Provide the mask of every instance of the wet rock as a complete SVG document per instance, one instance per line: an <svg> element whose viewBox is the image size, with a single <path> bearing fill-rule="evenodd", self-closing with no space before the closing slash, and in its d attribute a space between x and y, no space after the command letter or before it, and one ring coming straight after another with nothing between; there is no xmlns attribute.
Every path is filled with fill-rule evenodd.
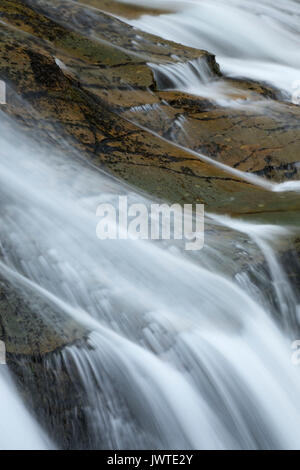
<svg viewBox="0 0 300 470"><path fill-rule="evenodd" d="M24 286L10 280L0 275L0 339L5 342L7 364L14 377L16 384L23 399L27 406L46 429L53 442L67 449L81 446L85 448L90 447L85 413L84 392L80 393L80 388L74 386L61 363L62 352L66 346L76 345L80 347L85 346L88 335L88 331L72 319L67 317L55 306L36 293Z"/></svg>
<svg viewBox="0 0 300 470"><path fill-rule="evenodd" d="M2 110L17 119L33 137L59 145L66 141L97 165L134 186L156 197L174 202L204 203L208 211L277 221L299 212L300 202L296 193L275 193L245 181L239 176L217 167L186 149L173 145L173 141L201 152L220 162L240 170L263 174L278 180L295 177L299 131L299 107L273 101L269 96L271 91L262 86L251 84L250 92L264 98L266 94L271 104L260 115L251 110L224 108L202 98L177 92L161 92L148 89L152 79L145 57L151 57L151 61L176 60L170 56L177 51L183 61L201 57L213 59L208 53L163 41L158 44L158 38L142 33L143 41L132 45L132 38L138 34L135 30L107 15L97 12L97 19L92 15L86 26L81 4L65 10L63 1L44 2L40 0L26 3L34 4L34 10L16 0L9 2L1 0L2 18L13 25L1 25L0 66L0 77L8 82L9 90L8 105L2 106ZM138 100L148 104L134 106ZM65 21L70 29L61 26ZM124 90L120 83L121 77L124 82ZM137 51L146 56L141 59ZM129 72L122 76L123 69ZM149 105L155 113L149 112ZM187 121L183 127L182 118Z"/></svg>
<svg viewBox="0 0 300 470"><path fill-rule="evenodd" d="M179 143L220 162L242 171L256 174L278 182L295 179L299 179L300 115L300 107L287 103L271 101L263 101L256 109L250 104L241 104L235 108L231 107L221 107L203 98L178 92L160 92L161 104L150 109L140 108L126 111L125 115L144 126L151 127L163 136Z"/></svg>
<svg viewBox="0 0 300 470"><path fill-rule="evenodd" d="M235 214L252 214L291 210L299 210L299 198L293 193L285 197L248 183L238 177L199 159L199 157L139 127L111 111L104 102L90 91L82 88L77 80L65 74L46 49L42 53L39 45L24 42L22 32L18 38L17 33L3 27L1 32L0 57L0 76L6 80L11 90L7 105L2 106L3 110L19 121L33 137L57 144L65 140L81 152L95 164L99 165L118 177L156 197L176 202L194 202L205 203L207 211ZM47 80L42 81L43 68L47 68ZM8 55L8 50L12 47L15 53Z"/></svg>
<svg viewBox="0 0 300 470"><path fill-rule="evenodd" d="M232 87L231 99L245 106L222 107L211 100L174 91L160 91L148 61L158 64L203 60L208 64L215 80L222 79L213 55L172 43L138 31L100 11L84 16L83 5L60 2L0 0L1 25L0 32L0 76L8 85L7 105L1 105L1 110L14 118L31 137L52 145L63 146L69 143L87 160L154 197L178 203L204 203L208 212L224 213L268 223L294 224L300 209L299 196L295 193L275 193L245 181L239 176L217 167L173 143L178 143L237 169L263 175L279 181L296 177L300 132L298 107L276 101L276 91L264 85L242 80L223 80L224 84ZM73 344L85 348L88 333L85 328L63 315L57 307L37 294L1 276L0 281L0 338L6 342L8 363L16 378L25 400L42 423L46 423L51 436L66 448L96 448L99 443L90 440L84 391L73 387L63 361L63 349ZM240 260L242 271L248 263L263 264L256 253L241 255L246 242L241 238L232 249L234 260ZM292 246L283 249L280 255L289 266L288 275L298 287L299 277L293 263L295 252ZM246 108L249 99L262 103L260 113ZM215 237L231 237L231 232L223 230Z"/></svg>
<svg viewBox="0 0 300 470"><path fill-rule="evenodd" d="M72 319L67 317L55 306L24 286L17 285L10 280L1 275L0 280L0 339L5 342L6 350L8 354L13 354L25 356L36 357L59 350L66 345L86 337L87 333L86 329L82 326L78 324Z"/></svg>
<svg viewBox="0 0 300 470"><path fill-rule="evenodd" d="M174 11L171 4L168 7L168 9L164 8L157 9L135 4L126 3L122 3L116 0L81 0L80 3L85 4L94 8L116 15L120 17L131 19L138 18L142 15L153 15L166 14Z"/></svg>
<svg viewBox="0 0 300 470"><path fill-rule="evenodd" d="M1 0L0 5L0 12L4 21L16 27L21 31L29 33L24 39L27 43L39 44L60 60L70 72L80 80L81 85L91 90L110 104L117 105L132 105L143 104L157 99L151 97L151 90L155 90L156 86L152 70L147 62L160 63L174 63L178 61L187 61L195 59L202 60L209 65L213 74L220 75L219 68L215 61L214 56L206 52L179 45L136 30L115 18L99 11L88 10L88 14L82 5L62 1L55 2L29 1L25 2ZM33 9L23 3L31 5Z"/></svg>
<svg viewBox="0 0 300 470"><path fill-rule="evenodd" d="M105 46L111 46L111 51L114 49L119 51L119 58L123 56L127 53L133 62L138 62L175 63L179 61L187 61L202 57L210 60L216 74L220 76L219 67L214 60L214 55L206 51L193 48L172 42L144 32L132 27L112 16L98 10L86 8L82 3L71 3L65 0L53 0L49 3L44 0L25 0L25 4L29 5L33 11L40 15L39 22L42 14L43 18L51 19L57 26L59 25L69 33L74 32L78 33L73 38L78 37L87 38L98 45L100 51L99 43L105 50ZM113 64L114 56L107 56L107 65L117 65L117 63ZM36 24L35 30L35 34L39 36L39 24Z"/></svg>
<svg viewBox="0 0 300 470"><path fill-rule="evenodd" d="M37 356L23 355L12 353L7 353L7 362L22 398L37 420L45 430L52 441L60 449L68 450L93 449L97 448L91 428L91 420L88 421L86 395L79 379L75 387L66 369L63 359L62 350ZM87 347L84 342L78 340L76 348ZM77 370L74 365L74 376Z"/></svg>

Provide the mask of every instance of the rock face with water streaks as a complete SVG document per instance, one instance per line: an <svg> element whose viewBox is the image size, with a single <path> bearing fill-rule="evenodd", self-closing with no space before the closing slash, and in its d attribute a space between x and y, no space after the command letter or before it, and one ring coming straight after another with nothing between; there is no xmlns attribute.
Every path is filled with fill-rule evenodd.
<svg viewBox="0 0 300 470"><path fill-rule="evenodd" d="M138 12L131 7L104 0L86 0L72 3L61 0L0 0L0 78L7 83L7 103L0 108L19 123L23 131L38 141L68 149L68 143L84 158L152 196L173 202L204 203L207 211L274 223L278 222L293 223L300 210L299 197L294 193L276 193L244 180L241 174L214 166L214 162L277 181L284 181L299 178L300 108L281 101L278 92L267 85L244 80L233 80L222 76L214 56L208 52L179 45L136 30L109 14L131 17ZM98 443L88 441L89 431L81 387L74 390L60 352L69 345L78 345L86 349L88 330L61 314L58 307L23 286L22 291L10 280L0 277L0 339L5 341L9 364L26 399L42 421L50 423L49 432L61 442L65 448L96 447ZM210 96L200 96L168 89L172 84L171 77L157 73L161 64L175 66L179 63L199 71L199 80L209 78L218 91L226 90L230 105L221 106ZM297 288L299 283L295 261L300 251L298 239L294 247L283 247L280 254L283 263L291 266L287 274ZM248 256L243 260L240 251L246 242L241 234L234 247L234 255L241 264L241 270L247 270ZM268 278L267 266L255 254L250 263L262 266ZM210 157L213 161L202 160L198 153ZM81 423L75 431L71 425L74 421Z"/></svg>
<svg viewBox="0 0 300 470"><path fill-rule="evenodd" d="M64 54L61 58L78 78L83 86L112 105L130 108L145 104L162 108L163 114L165 100L172 106L173 114L168 127L176 126L181 104L185 100L182 112L182 116L191 118L187 124L188 133L192 135L190 146L222 162L245 171L254 172L280 181L297 177L299 169L296 150L299 145L299 108L282 103L276 107L273 102L276 97L276 92L267 86L243 80L224 80L229 96L237 101L238 109L216 107L214 112L201 99L203 115L199 116L198 110L200 100L196 97L172 96L158 96L155 92L157 87L147 63L171 63L201 60L209 64L212 80L221 81L218 67L213 56L205 52L177 45L140 32L136 34L135 30L97 10L93 10L86 14L86 8L80 4L71 7L61 0L49 2L40 0L28 2L52 19L57 27L57 22L62 25L68 24L72 31L72 37L77 33L76 42L90 37L90 41L98 44L92 48L86 39L82 48L85 52L91 47L96 60L100 42L103 51L99 61L86 67L75 65L74 58L75 53L70 50L72 62ZM270 103L260 104L261 111L254 110L247 100L266 98ZM118 51L117 63L112 63L113 54L104 55L107 47ZM58 56L62 51L62 42L56 43ZM105 67L100 77L98 66ZM148 121L144 123L148 128L152 123ZM135 119L138 114L135 108ZM68 44L74 39L68 39ZM35 30L40 31L39 25ZM124 60L120 59L123 53ZM181 137L177 135L179 142Z"/></svg>
<svg viewBox="0 0 300 470"><path fill-rule="evenodd" d="M120 2L116 0L81 0L80 3L97 9L104 12L109 13L116 16L130 19L137 18L144 14L151 15L156 15L170 13L174 10L174 6L168 4L168 9L166 8L159 7L155 5L155 8L151 8L145 5L146 6L136 4L126 3Z"/></svg>
<svg viewBox="0 0 300 470"><path fill-rule="evenodd" d="M255 114L250 110L221 108L205 99L176 92L159 92L146 58L154 62L203 60L211 66L211 73L215 80L220 80L219 72L213 57L205 52L179 46L139 32L101 12L96 12L87 25L80 4L66 10L63 2L27 2L31 7L16 1L9 2L1 0L0 7L2 18L8 25L1 25L0 75L10 86L8 105L1 108L13 116L38 138L50 139L55 144L67 139L90 159L115 175L157 197L179 202L204 202L208 211L250 215L257 214L281 214L288 209L299 210L299 199L294 195L280 196L246 182L241 178L201 160L195 155L168 142L174 140L185 145L181 135L182 127L175 131L181 117L187 121L187 134L189 127L195 136L190 147L235 168L272 176L279 174L281 179L293 177L296 173L294 148L297 144L300 133L298 120L299 108L286 104L277 103L270 113ZM239 92L271 98L272 90L258 84L239 82ZM159 131L155 124L163 122L163 138L139 127L141 123L144 127ZM145 104L156 113L142 111ZM68 30L63 25L66 21Z"/></svg>
<svg viewBox="0 0 300 470"><path fill-rule="evenodd" d="M74 387L62 364L58 368L58 361L61 361L61 351L67 346L86 347L88 333L87 329L72 319L67 317L52 302L46 302L44 298L23 285L19 285L0 275L0 340L4 341L6 350L6 361L13 374L21 395L33 414L43 423L47 423L47 430L53 442L57 442L65 448L76 448L81 444L85 449L91 446L85 412L84 394ZM73 423L77 421L81 424L74 429Z"/></svg>
<svg viewBox="0 0 300 470"><path fill-rule="evenodd" d="M54 305L48 304L38 295L25 288L18 288L11 282L3 277L0 277L0 339L5 342L6 350L8 356L8 360L15 355L24 355L30 357L38 357L45 354L59 350L66 345L85 338L87 334L86 329L78 324L74 321L65 317Z"/></svg>
<svg viewBox="0 0 300 470"><path fill-rule="evenodd" d="M168 41L161 41L157 38L141 32L137 32L118 20L103 13L93 16L89 15L88 24L81 6L66 4L62 2L45 3L41 2L33 2L35 10L19 2L1 1L0 6L3 19L21 31L25 31L31 35L22 39L31 44L38 44L54 56L61 60L61 64L65 64L65 72L69 69L80 81L81 85L92 90L96 94L106 100L112 105L137 104L148 103L151 89L155 89L155 83L152 71L147 62L154 62L158 63L197 60L202 61L210 66L212 73L218 76L220 72L213 55L206 52L180 46ZM44 16L44 7L48 16ZM65 28L66 23L71 29Z"/></svg>
<svg viewBox="0 0 300 470"><path fill-rule="evenodd" d="M300 132L299 107L286 103L279 103L272 101L262 102L258 111L251 106L239 101L239 107L235 108L226 107L222 108L204 99L186 94L175 92L163 92L158 94L161 100L160 108L151 106L147 111L140 110L137 115L144 126L151 112L153 117L153 122L156 126L155 131L186 146L187 139L189 147L220 162L242 171L245 171L266 177L273 181L282 181L299 178L299 164Z"/></svg>
<svg viewBox="0 0 300 470"><path fill-rule="evenodd" d="M294 193L274 193L246 182L240 177L201 159L186 148L178 147L175 142L211 157L236 169L266 175L271 178L283 180L296 176L297 151L300 137L299 118L300 108L286 103L275 102L276 92L266 86L244 81L230 81L239 104L243 99L245 105L234 108L221 107L205 98L174 91L160 91L149 63L197 62L200 68L203 62L209 67L211 79L218 82L222 79L214 57L208 53L174 44L137 31L114 18L99 11L93 11L88 24L79 4L67 9L64 2L0 0L0 12L2 20L0 31L0 76L8 85L7 105L2 105L2 110L17 119L24 130L38 140L62 146L69 142L85 157L118 177L156 197L175 202L205 202L207 211L254 217L273 222L286 220L300 208L299 197ZM47 323L38 327L45 332L38 338L35 332L18 321L18 296L2 283L2 326L16 353L32 354L49 352L81 336L83 332L76 325L70 325L70 334L63 338L53 330L50 335ZM249 95L262 101L262 113L257 113L246 106ZM25 303L22 309L25 318L29 318L30 308ZM8 313L16 322L8 322ZM8 324L15 333L9 333Z"/></svg>

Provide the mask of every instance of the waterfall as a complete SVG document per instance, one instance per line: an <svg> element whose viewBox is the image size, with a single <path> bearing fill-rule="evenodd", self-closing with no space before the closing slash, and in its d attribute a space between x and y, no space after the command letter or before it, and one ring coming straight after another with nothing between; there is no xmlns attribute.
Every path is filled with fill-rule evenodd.
<svg viewBox="0 0 300 470"><path fill-rule="evenodd" d="M196 60L185 63L167 64L149 64L154 72L157 85L159 89L171 89L184 88L188 84L192 88L202 82L204 84L212 80L214 77L209 65L203 60Z"/></svg>
<svg viewBox="0 0 300 470"><path fill-rule="evenodd" d="M1 417L0 424L0 450L33 450L44 450L53 448L53 446L40 428L34 421L22 403L18 395L14 385L3 364L0 368L0 413Z"/></svg>
<svg viewBox="0 0 300 470"><path fill-rule="evenodd" d="M126 194L132 202L151 202L129 188L84 164L77 159L45 152L12 129L14 145L9 142L3 125L0 136L0 181L2 228L0 274L17 285L42 296L45 301L60 308L64 315L86 326L90 333L86 345L70 345L46 360L46 367L52 370L66 370L74 386L84 390L86 404L83 411L93 447L104 448L203 449L244 449L299 448L297 433L300 416L300 377L290 358L291 324L295 323L298 301L288 278L283 277L287 287L279 286L285 269L276 258L270 245L292 235L289 229L244 223L207 215L207 236L204 250L193 256L185 252L181 243L134 240L98 240L95 233L97 204L108 201L115 205L119 194ZM270 280L279 309L267 302L263 282L255 286L249 278L236 276L242 267L232 259L232 239L247 258L251 251L261 254L266 263L272 265ZM223 239L215 236L216 230L231 233ZM31 425L27 430L27 437L34 439L35 432ZM13 412L13 404L8 403L7 410ZM286 302L287 293L293 293Z"/></svg>
<svg viewBox="0 0 300 470"><path fill-rule="evenodd" d="M294 0L278 0L274 2L270 0L209 0L178 2L171 2L167 0L158 3L166 9L177 6L176 11L155 16L145 14L137 19L128 21L133 25L155 35L216 54L217 60L221 67L222 72L229 76L236 77L244 77L270 83L285 92L287 96L291 96L293 83L300 79L300 61L299 54L300 36L300 3ZM136 0L136 4L148 5L153 8L153 2Z"/></svg>
<svg viewBox="0 0 300 470"><path fill-rule="evenodd" d="M61 150L34 142L1 111L0 116L0 193L1 203L0 272L1 296L7 283L20 294L32 315L55 332L58 324L71 322L85 331L82 336L41 354L8 352L8 365L0 364L0 449L171 449L300 449L298 434L300 418L300 374L292 359L292 343L300 335L300 311L299 278L290 277L299 271L292 247L295 239L300 239L300 228L295 216L289 224L252 221L250 213L242 219L207 212L205 216L205 245L201 251L187 252L183 240L99 240L96 235L98 204L105 203L117 208L120 195L127 197L129 203L149 206L157 201L114 178L90 164L68 142L61 142ZM214 53L224 75L258 80L274 85L291 101L294 82L300 79L299 36L300 2L292 0L235 0L131 0L127 2L164 11L124 21L158 36ZM171 106L162 101L108 110L136 125L129 131L134 137L141 130L147 132L147 149L152 136L224 172L249 186L249 199L252 187L275 199L268 212L283 211L300 193L300 181L275 182L240 170L190 148L190 131L185 113L175 114L172 131L161 135L158 126ZM149 63L160 90L179 90L206 98L222 106L247 106L248 110L262 109L268 100L240 100L230 98L233 89L210 69L204 59L168 63L166 52L163 63ZM178 127L184 135L185 144L171 132ZM68 68L61 59L54 58L63 72ZM270 99L279 112L282 104ZM286 204L275 206L281 197ZM84 29L85 17L79 27ZM136 56L145 57L141 50Z"/></svg>
<svg viewBox="0 0 300 470"><path fill-rule="evenodd" d="M152 69L154 74L158 89L163 90L177 90L207 98L217 103L222 106L239 107L241 108L244 104L245 96L245 92L237 90L233 85L229 84L213 73L210 66L206 60L198 59L193 61L161 64L150 63L148 64ZM257 107L257 103L254 103L254 111ZM234 101L230 96L234 95ZM249 104L247 101L247 106L249 110ZM240 100L237 99L240 94Z"/></svg>

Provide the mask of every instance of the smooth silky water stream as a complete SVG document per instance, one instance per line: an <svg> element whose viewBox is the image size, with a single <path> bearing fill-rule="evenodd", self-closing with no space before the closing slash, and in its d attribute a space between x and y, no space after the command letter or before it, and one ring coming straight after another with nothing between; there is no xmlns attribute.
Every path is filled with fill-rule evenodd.
<svg viewBox="0 0 300 470"><path fill-rule="evenodd" d="M300 80L300 57L299 53L300 39L300 2L296 0L279 0L275 2L271 0L190 0L177 2L168 0L160 0L155 6L164 9L174 9L174 12L157 16L144 15L138 19L129 21L132 25L156 35L177 42L214 53L223 73L235 77L244 77L267 82L284 91L289 98L293 92L293 83ZM151 9L154 6L152 0L135 0L135 4L148 5ZM195 91L195 83L190 83L191 92Z"/></svg>
<svg viewBox="0 0 300 470"><path fill-rule="evenodd" d="M43 296L45 300L87 327L90 333L87 346L69 346L48 360L48 368L67 368L75 388L80 382L86 393L85 413L94 447L107 448L183 448L187 449L298 448L297 430L300 418L300 373L290 362L291 323L298 308L296 296L292 295L287 306L284 292L292 288L280 265L273 262L275 290L285 328L273 318L278 315L264 299L264 285L255 286L244 276L241 284L237 275L242 266L232 260L232 247L240 242L247 260L248 255L243 246L265 255L267 263L275 259L272 249L273 243L288 235L288 230L269 226L264 227L211 217L207 218L207 232L204 250L195 255L185 252L181 243L128 240L98 240L96 236L96 206L101 202L117 203L119 194L127 194L131 202L151 202L102 174L65 156L51 155L38 149L20 135L10 130L10 143L4 126L1 132L1 252L0 272L2 276ZM230 225L231 236L215 238L214 233L222 233Z"/></svg>
<svg viewBox="0 0 300 470"><path fill-rule="evenodd" d="M28 411L24 406L7 371L3 365L0 365L0 414L1 418L0 423L0 450L29 450L34 449L41 450L52 449L54 448L51 443L42 430L35 422Z"/></svg>
<svg viewBox="0 0 300 470"><path fill-rule="evenodd" d="M137 448L166 449L279 449L300 448L298 429L300 421L300 371L291 364L291 340L296 338L299 319L299 297L293 288L277 253L282 241L295 236L295 229L269 225L258 225L207 213L205 247L200 253L185 253L183 244L177 241L98 240L96 236L96 207L102 201L117 205L119 194L127 195L130 202L153 202L120 183L66 155L50 154L29 141L17 131L10 129L9 140L4 116L1 116L0 143L1 245L0 274L18 286L39 294L47 302L86 327L90 333L86 344L71 345L46 360L48 369L67 371L75 388L84 389L86 406L84 410L92 447L116 449ZM254 15L247 7L251 3L231 0L227 2L180 2L180 12L159 17L144 17L135 24L157 34L221 54L221 65L234 75L234 65L254 76L260 69L251 67L257 60L273 73L270 81L288 92L288 86L278 82L283 70L290 70L289 80L294 78L299 67L295 51L297 43L299 2L284 1L284 9L276 8L269 2L255 2L257 28L264 20L271 30L281 31L287 42L276 48L264 28L259 39L245 29L246 43L236 40L241 31L239 19L252 28ZM10 388L14 395L7 403L5 416L14 424L14 406L20 407L21 420L27 431L27 446L40 449L50 445L21 403L6 372L0 374L2 399ZM272 191L299 190L299 181L277 185L239 171L239 176ZM17 434L9 443L1 432L0 447L20 447ZM220 19L229 2L231 11L228 21L222 21L224 32L220 27ZM192 28L192 19L199 12L202 28ZM270 279L261 277L260 267L263 262L268 268ZM256 283L244 267L252 263L252 273L261 281ZM199 83L205 81L203 74L196 73ZM178 80L188 82L176 70ZM213 36L218 30L221 40ZM269 301L270 288L274 302ZM282 58L289 44L289 53Z"/></svg>

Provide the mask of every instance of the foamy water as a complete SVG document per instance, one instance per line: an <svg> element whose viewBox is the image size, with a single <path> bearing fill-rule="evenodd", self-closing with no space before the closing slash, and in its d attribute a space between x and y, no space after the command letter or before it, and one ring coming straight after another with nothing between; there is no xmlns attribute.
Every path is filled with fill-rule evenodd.
<svg viewBox="0 0 300 470"><path fill-rule="evenodd" d="M293 290L281 265L276 265L272 244L290 234L284 229L207 218L207 224L213 229L230 227L234 239L241 231L254 240L254 249L263 252L266 262L273 263L274 294L280 305L279 313L262 300L264 295L263 285L259 297L253 295L253 286L247 277L242 284L224 272L224 265L238 271L226 238L216 243L214 236L207 235L205 250L197 255L187 255L180 244L127 240L113 240L99 241L96 236L96 206L100 202L116 203L119 192L126 194L132 202L151 202L102 174L71 160L40 151L16 133L13 141L23 140L22 151L13 146L2 132L0 149L1 163L2 230L1 239L4 257L0 264L1 274L17 285L39 293L45 301L57 306L66 315L85 325L90 332L88 347L69 346L50 361L49 367L65 367L76 385L79 377L86 394L85 413L93 441L101 448L239 449L274 448L299 448L297 432L300 418L300 378L297 370L290 362L289 334L297 305L296 297L291 297L287 306L282 291ZM34 447L42 444L35 439L36 430L32 425L27 428L28 445ZM279 314L287 328L282 332L273 317ZM13 404L6 407L9 416L13 411ZM18 441L11 440L9 445L19 447Z"/></svg>
<svg viewBox="0 0 300 470"><path fill-rule="evenodd" d="M267 82L277 87L291 96L293 82L300 79L300 58L299 54L300 36L300 3L292 0L279 0L275 2L268 0L209 0L178 2L171 2L162 0L159 4L163 8L173 4L176 11L169 14L162 14L158 16L143 15L138 19L129 22L135 26L156 35L193 47L206 50L215 54L223 72L230 76L250 78ZM134 3L152 7L153 1L142 0L141 4L138 0Z"/></svg>
<svg viewBox="0 0 300 470"><path fill-rule="evenodd" d="M66 371L76 392L78 386L84 396L83 415L92 448L111 449L300 449L298 431L300 420L300 371L292 365L290 344L299 332L299 297L282 262L280 250L298 235L296 228L250 222L212 214L206 214L205 248L197 253L186 253L181 241L98 240L96 234L98 203L118 204L119 195L127 195L129 202L151 204L152 199L84 164L71 148L66 156L33 144L11 124L8 132L6 118L1 114L0 125L1 275L27 294L28 306L35 302L27 292L37 293L46 305L84 326L89 333L87 341L71 345L52 355L45 361L46 370ZM270 1L215 0L168 2L142 0L139 4L171 9L173 13L156 16L145 15L131 23L141 28L167 38L216 53L223 70L230 75L257 78L276 85L284 92L290 93L289 82L297 78L299 67L299 2L279 0L274 6ZM44 434L53 425L38 413L40 424L34 419L5 369L0 369L0 449L53 447ZM170 87L203 94L212 85L220 100L225 100L223 91L203 62L186 64L150 64L163 83L169 80ZM300 191L299 182L272 183L260 177L236 170L174 142L174 146L185 150L194 156L266 191L286 193ZM39 312L44 322L51 321L41 307ZM49 402L49 413L56 412L58 404ZM178 118L178 125L185 129L185 118ZM57 400L63 400L63 391L57 390ZM82 424L74 419L73 428Z"/></svg>

